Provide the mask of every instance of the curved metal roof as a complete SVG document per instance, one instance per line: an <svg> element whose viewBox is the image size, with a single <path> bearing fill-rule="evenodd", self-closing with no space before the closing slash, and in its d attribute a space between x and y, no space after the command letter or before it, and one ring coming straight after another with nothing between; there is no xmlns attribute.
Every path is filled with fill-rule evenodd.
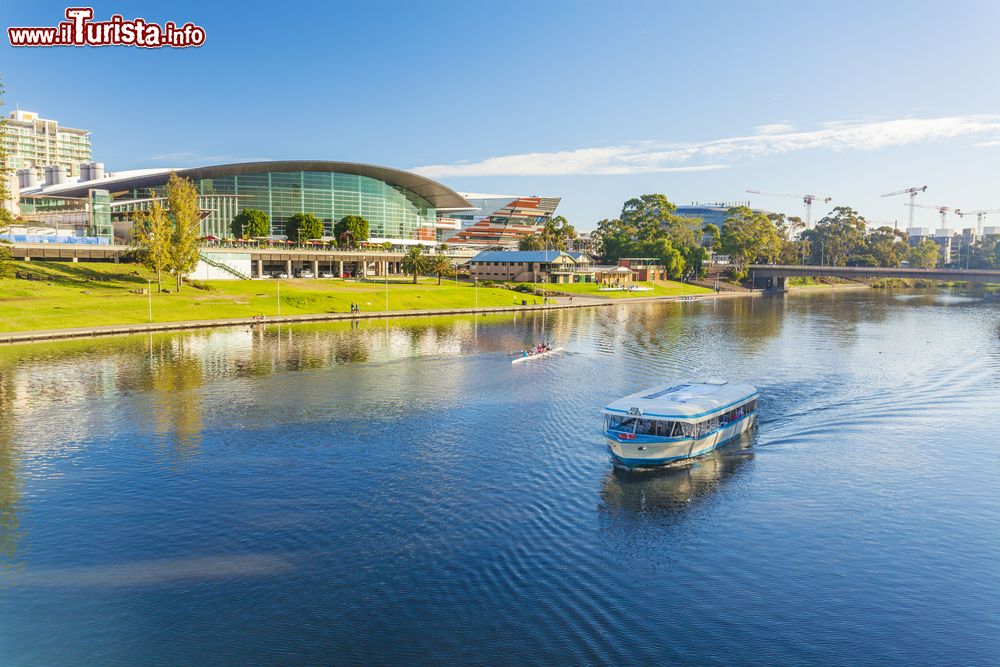
<svg viewBox="0 0 1000 667"><path fill-rule="evenodd" d="M171 171L193 180L245 174L306 171L319 172L332 172L371 177L409 190L424 198L435 208L473 208L467 200L449 187L414 173L388 167L358 163L310 160L306 161L263 161L199 167L172 170L167 169L125 173L93 181L60 184L32 190L32 194L58 194L66 196L84 196L89 189L107 189L113 191L163 185Z"/></svg>

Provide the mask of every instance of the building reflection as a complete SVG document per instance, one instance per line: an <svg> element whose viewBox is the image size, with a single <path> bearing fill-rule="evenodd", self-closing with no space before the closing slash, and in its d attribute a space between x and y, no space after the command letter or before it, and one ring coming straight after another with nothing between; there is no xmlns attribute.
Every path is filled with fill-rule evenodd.
<svg viewBox="0 0 1000 667"><path fill-rule="evenodd" d="M602 510L614 512L623 511L628 514L651 515L671 515L681 513L690 508L692 503L713 493L728 479L734 475L754 457L749 448L753 438L746 434L741 440L689 461L655 469L632 470L614 466L605 477L600 493Z"/></svg>

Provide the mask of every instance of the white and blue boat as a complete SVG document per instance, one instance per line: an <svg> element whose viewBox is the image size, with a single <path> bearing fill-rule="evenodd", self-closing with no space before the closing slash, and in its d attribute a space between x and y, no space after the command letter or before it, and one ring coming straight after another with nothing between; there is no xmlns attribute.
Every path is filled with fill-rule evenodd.
<svg viewBox="0 0 1000 667"><path fill-rule="evenodd" d="M611 452L617 462L628 467L650 467L698 456L709 452L747 431L755 424L758 392L752 385L710 379L667 383L615 400L604 409L604 434L608 441Z"/></svg>

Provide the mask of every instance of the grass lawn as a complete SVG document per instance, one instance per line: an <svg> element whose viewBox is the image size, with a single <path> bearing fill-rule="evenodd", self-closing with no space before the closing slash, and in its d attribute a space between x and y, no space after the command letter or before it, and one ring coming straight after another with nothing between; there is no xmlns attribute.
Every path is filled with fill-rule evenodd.
<svg viewBox="0 0 1000 667"><path fill-rule="evenodd" d="M0 279L0 331L23 331L148 322L148 296L130 292L145 289L152 274L138 265L31 261L14 263L17 271L33 273L39 280ZM153 322L159 322L253 316L257 314L278 315L277 291L280 283L282 315L349 312L351 303L358 303L363 311L384 311L386 306L384 283L318 279L204 281L207 290L185 285L180 293L173 293L174 282L167 276L163 284L171 293L152 293ZM541 303L541 297L517 294L505 289L479 287L445 280L439 287L435 278L422 278L413 286L412 279L389 283L389 310L418 310L475 306L478 291L478 307L509 306L524 299L530 303Z"/></svg>
<svg viewBox="0 0 1000 667"><path fill-rule="evenodd" d="M640 291L636 292L618 291L599 292L597 283L546 284L546 288L556 292L560 292L607 298L630 298L658 296L694 295L699 294L712 293L713 289L671 281L651 281L634 284L646 287L653 287L653 291Z"/></svg>

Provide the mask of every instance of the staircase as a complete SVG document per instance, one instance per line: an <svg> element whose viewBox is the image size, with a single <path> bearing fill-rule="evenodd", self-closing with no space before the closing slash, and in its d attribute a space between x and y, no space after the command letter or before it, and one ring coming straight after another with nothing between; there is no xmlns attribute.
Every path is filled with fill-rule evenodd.
<svg viewBox="0 0 1000 667"><path fill-rule="evenodd" d="M251 280L250 276L245 274L233 267L225 263L210 258L200 251L199 256L200 260L213 267L228 273L241 280Z"/></svg>

